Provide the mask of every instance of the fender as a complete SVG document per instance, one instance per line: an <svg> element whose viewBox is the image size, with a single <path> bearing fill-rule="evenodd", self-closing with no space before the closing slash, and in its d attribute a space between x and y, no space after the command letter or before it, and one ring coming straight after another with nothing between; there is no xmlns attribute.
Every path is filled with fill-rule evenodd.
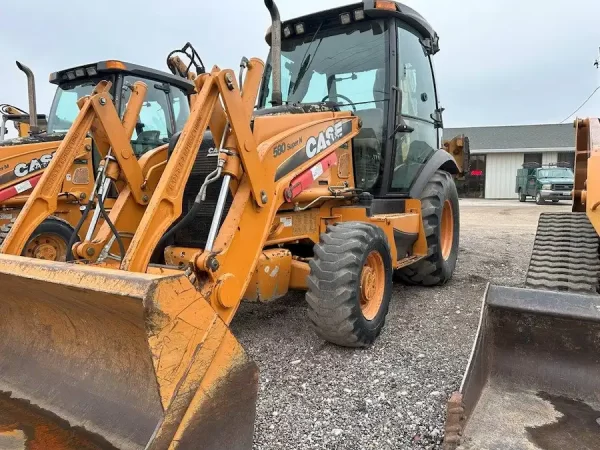
<svg viewBox="0 0 600 450"><path fill-rule="evenodd" d="M420 198L427 184L434 173L438 170L442 170L448 172L453 175L458 175L460 170L453 157L443 150L439 150L434 152L432 157L427 161L414 181L409 193L410 198Z"/></svg>

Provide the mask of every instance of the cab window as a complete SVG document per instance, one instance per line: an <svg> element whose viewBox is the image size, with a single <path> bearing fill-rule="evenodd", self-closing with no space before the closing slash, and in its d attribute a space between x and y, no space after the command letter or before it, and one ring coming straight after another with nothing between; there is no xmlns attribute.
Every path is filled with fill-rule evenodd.
<svg viewBox="0 0 600 450"><path fill-rule="evenodd" d="M168 142L170 137L173 133L169 109L169 99L167 93L168 89L161 88L163 84L133 76L126 76L123 81L121 109L122 108L121 114L123 114L131 95L131 87L135 82L140 81L144 82L147 86L147 94L139 115L131 140L134 153L139 157L147 152Z"/></svg>
<svg viewBox="0 0 600 450"><path fill-rule="evenodd" d="M79 108L76 102L83 97L90 95L95 87L101 80L100 78L88 79L84 79L62 84L58 87L52 104L48 121L48 134L59 133L65 133L69 130L79 113Z"/></svg>
<svg viewBox="0 0 600 450"><path fill-rule="evenodd" d="M573 178L574 176L573 172L569 169L565 168L554 168L552 169L546 169L538 170L538 178Z"/></svg>
<svg viewBox="0 0 600 450"><path fill-rule="evenodd" d="M182 131L188 119L190 114L190 110L189 101L187 96L184 91L172 85L171 90L171 96L173 104L173 113L175 120L175 132L179 132Z"/></svg>

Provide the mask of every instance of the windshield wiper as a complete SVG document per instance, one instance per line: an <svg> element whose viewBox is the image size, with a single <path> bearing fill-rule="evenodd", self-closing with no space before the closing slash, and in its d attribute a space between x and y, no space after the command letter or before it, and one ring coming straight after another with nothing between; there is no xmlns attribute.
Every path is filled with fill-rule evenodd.
<svg viewBox="0 0 600 450"><path fill-rule="evenodd" d="M314 53L311 55L308 54L312 45L320 31L323 24L323 22L321 22L309 44L303 57L301 65L299 70L298 75L294 83L292 94L294 94L299 86L305 74L307 73L310 66L314 60L314 58L322 42L322 38L320 41ZM285 103L289 103L289 100L285 102ZM300 101L296 103L301 103Z"/></svg>

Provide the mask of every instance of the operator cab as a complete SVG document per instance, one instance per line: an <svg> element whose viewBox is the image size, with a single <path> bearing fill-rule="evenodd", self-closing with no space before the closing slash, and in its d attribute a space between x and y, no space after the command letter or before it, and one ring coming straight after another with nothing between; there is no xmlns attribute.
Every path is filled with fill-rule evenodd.
<svg viewBox="0 0 600 450"><path fill-rule="evenodd" d="M72 125L79 112L77 101L84 96L90 95L96 85L103 80L112 81L111 95L120 114L124 113L131 94L131 87L137 81L143 81L148 87L147 94L132 136L132 148L138 157L149 151L168 142L173 135L182 130L189 116L190 110L188 96L194 92L194 84L189 80L160 71L129 63L118 61L103 61L60 71L50 75L50 82L58 86L50 111L48 122L48 134L65 134Z"/></svg>
<svg viewBox="0 0 600 450"><path fill-rule="evenodd" d="M428 23L414 10L397 2L364 0L363 2L286 21L282 25L281 79L283 105L276 109L302 110L351 110L361 119L362 127L359 134L353 141L355 179L357 187L378 196L406 196L423 166L441 145L441 111L438 106L431 56L438 51L438 36ZM259 104L259 108L270 108L272 104L272 63L270 54L267 62ZM270 42L270 31L266 38Z"/></svg>

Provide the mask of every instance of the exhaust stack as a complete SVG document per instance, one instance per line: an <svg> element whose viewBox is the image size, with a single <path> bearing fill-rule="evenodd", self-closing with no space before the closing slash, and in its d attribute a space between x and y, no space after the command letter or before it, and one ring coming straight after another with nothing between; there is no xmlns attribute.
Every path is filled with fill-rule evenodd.
<svg viewBox="0 0 600 450"><path fill-rule="evenodd" d="M29 107L30 129L30 134L36 134L41 131L38 122L36 100L35 80L34 75L30 68L26 66L18 61L16 61L17 67L26 74L28 83L28 97Z"/></svg>
<svg viewBox="0 0 600 450"><path fill-rule="evenodd" d="M274 1L275 0L265 0L265 4L270 13L272 22L271 31L271 51L272 73L273 81L272 106L281 106L283 102L282 99L281 76L281 44L282 40L281 33L281 21L279 11Z"/></svg>

